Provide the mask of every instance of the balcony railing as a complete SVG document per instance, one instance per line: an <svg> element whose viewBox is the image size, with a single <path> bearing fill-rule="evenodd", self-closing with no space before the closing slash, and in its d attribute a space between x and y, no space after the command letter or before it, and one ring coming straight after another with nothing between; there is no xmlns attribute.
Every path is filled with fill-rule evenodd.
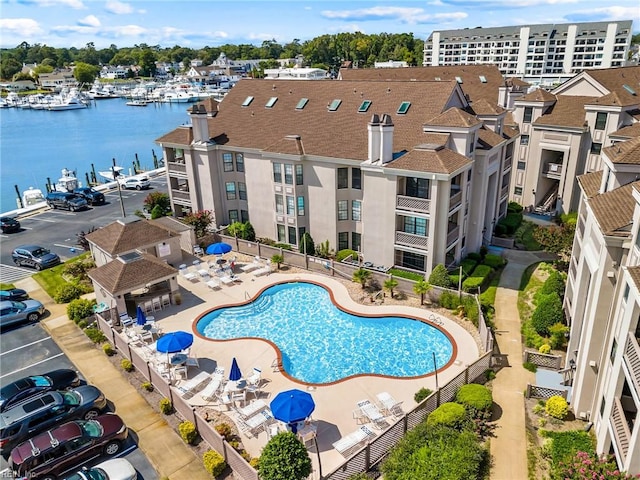
<svg viewBox="0 0 640 480"><path fill-rule="evenodd" d="M418 235L400 231L396 231L395 243L399 245L409 246L420 249L427 250L428 248L428 237L426 236Z"/></svg>
<svg viewBox="0 0 640 480"><path fill-rule="evenodd" d="M168 162L167 163L167 168L169 173L173 172L174 173L186 173L186 166L184 163Z"/></svg>
<svg viewBox="0 0 640 480"><path fill-rule="evenodd" d="M635 337L632 332L629 332L624 351L623 358L632 378L632 382L634 385L637 393L640 394L640 346L637 339Z"/></svg>
<svg viewBox="0 0 640 480"><path fill-rule="evenodd" d="M448 247L452 244L458 239L459 235L460 227L456 226L449 231L447 235L447 247Z"/></svg>
<svg viewBox="0 0 640 480"><path fill-rule="evenodd" d="M500 198L502 198L508 195L509 189L509 185L505 185L501 190L500 194Z"/></svg>
<svg viewBox="0 0 640 480"><path fill-rule="evenodd" d="M631 436L628 425L625 418L623 409L619 399L614 397L610 421L614 435L614 439L618 448L618 452L622 458L623 463L626 459L629 447L629 440Z"/></svg>
<svg viewBox="0 0 640 480"><path fill-rule="evenodd" d="M563 166L562 164L550 163L549 163L545 172L548 176L555 176L559 178L562 174Z"/></svg>
<svg viewBox="0 0 640 480"><path fill-rule="evenodd" d="M458 192L451 195L450 196L450 205L449 210L451 210L455 208L461 204L462 195L462 191L458 191Z"/></svg>
<svg viewBox="0 0 640 480"><path fill-rule="evenodd" d="M396 208L404 210L409 210L415 212L425 213L429 213L430 209L430 199L426 199L422 198L399 195L397 195Z"/></svg>
<svg viewBox="0 0 640 480"><path fill-rule="evenodd" d="M187 191L172 189L172 195L174 199L184 200L188 201L190 200L190 196L189 191Z"/></svg>

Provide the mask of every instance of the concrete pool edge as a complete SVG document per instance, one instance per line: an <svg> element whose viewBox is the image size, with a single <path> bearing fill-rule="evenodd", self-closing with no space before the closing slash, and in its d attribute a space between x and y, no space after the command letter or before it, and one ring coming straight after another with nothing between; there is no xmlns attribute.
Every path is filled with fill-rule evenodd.
<svg viewBox="0 0 640 480"><path fill-rule="evenodd" d="M381 313L379 309L392 310L399 306L368 306L359 304L352 299L347 288L339 282L324 282L322 277L305 275L289 279L280 279L269 283L258 290L256 294L242 301L217 305L197 315L192 324L192 332L199 338L205 341L216 343L231 342L245 340L258 340L267 344L274 349L276 357L272 367L293 383L314 388L336 385L353 379L365 377L375 377L396 380L404 380L409 381L436 376L458 362L458 344L454 337L444 326L438 325L428 319L428 314L444 318L439 314L430 310L423 311L413 306L403 306L402 309L409 309L415 314L399 313L397 311ZM350 375L334 381L322 383L314 383L306 382L290 375L283 367L282 363L283 359L282 353L279 347L271 341L262 337L239 337L228 339L214 339L204 336L198 329L198 323L207 315L219 309L237 307L248 305L257 300L265 291L274 286L294 283L306 283L315 285L327 291L331 301L336 308L344 312L355 316L371 318L378 318L392 316L421 322L439 331L450 342L452 349L451 356L446 364L435 370L423 375L401 377L376 373L367 373ZM345 290L340 295L341 301L337 300L334 288L340 288ZM359 309L355 310L344 305L346 301ZM367 311L374 308L378 309L377 313ZM328 283L336 283L335 287Z"/></svg>

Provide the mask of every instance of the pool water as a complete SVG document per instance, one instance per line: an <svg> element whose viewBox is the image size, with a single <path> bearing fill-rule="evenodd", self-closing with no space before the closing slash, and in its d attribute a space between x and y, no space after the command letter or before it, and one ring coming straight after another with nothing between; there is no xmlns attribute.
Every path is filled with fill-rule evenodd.
<svg viewBox="0 0 640 480"><path fill-rule="evenodd" d="M220 308L205 314L197 323L198 332L208 338L220 340L253 337L263 338L272 342L281 350L284 370L291 376L305 383L320 384L333 382L358 374L377 374L395 377L415 377L425 375L434 371L433 353L437 368L441 368L449 362L453 353L453 344L442 331L427 323L399 316L365 317L347 313L335 307L326 288L310 283L298 282L278 284L268 288L253 302L242 306Z"/></svg>

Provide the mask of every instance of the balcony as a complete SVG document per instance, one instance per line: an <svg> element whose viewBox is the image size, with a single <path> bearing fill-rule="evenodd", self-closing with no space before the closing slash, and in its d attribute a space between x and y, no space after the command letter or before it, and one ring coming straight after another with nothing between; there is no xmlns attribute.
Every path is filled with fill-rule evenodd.
<svg viewBox="0 0 640 480"><path fill-rule="evenodd" d="M174 200L178 199L176 200L190 201L190 196L189 191L182 190L172 189L172 196Z"/></svg>
<svg viewBox="0 0 640 480"><path fill-rule="evenodd" d="M430 199L427 199L416 197L405 196L401 195L397 195L396 208L400 210L404 210L421 213L429 213L430 209Z"/></svg>
<svg viewBox="0 0 640 480"><path fill-rule="evenodd" d="M500 193L500 198L502 198L508 195L509 191L509 185L505 185L507 186L502 187Z"/></svg>
<svg viewBox="0 0 640 480"><path fill-rule="evenodd" d="M614 398L610 420L610 421L614 435L614 440L617 446L618 452L623 462L625 461L628 453L629 445L629 441L631 436L628 425L625 418L622 406L618 398Z"/></svg>
<svg viewBox="0 0 640 480"><path fill-rule="evenodd" d="M629 332L625 346L623 357L625 363L631 375L632 381L636 391L640 395L640 346L637 339L635 337L632 332Z"/></svg>
<svg viewBox="0 0 640 480"><path fill-rule="evenodd" d="M449 209L450 211L457 207L461 204L462 192L463 191L457 191L457 193L452 192L450 196L450 205Z"/></svg>
<svg viewBox="0 0 640 480"><path fill-rule="evenodd" d="M447 247L451 246L459 237L460 228L456 225L455 227L449 229L448 233L447 234Z"/></svg>
<svg viewBox="0 0 640 480"><path fill-rule="evenodd" d="M177 173L186 174L186 166L184 163L168 162L167 163L167 171L170 173Z"/></svg>
<svg viewBox="0 0 640 480"><path fill-rule="evenodd" d="M426 236L418 235L400 231L396 231L395 240L395 244L421 249L426 251L428 248L428 237Z"/></svg>
<svg viewBox="0 0 640 480"><path fill-rule="evenodd" d="M562 164L552 163L548 163L547 166L546 170L543 172L548 176L546 177L560 179L562 174L563 166Z"/></svg>

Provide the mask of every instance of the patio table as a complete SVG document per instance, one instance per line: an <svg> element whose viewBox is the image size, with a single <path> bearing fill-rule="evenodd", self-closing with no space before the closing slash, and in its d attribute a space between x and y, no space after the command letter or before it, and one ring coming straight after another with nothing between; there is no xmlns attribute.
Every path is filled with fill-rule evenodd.
<svg viewBox="0 0 640 480"><path fill-rule="evenodd" d="M173 366L177 366L186 363L187 357L187 355L183 354L174 354L170 359L170 364Z"/></svg>

